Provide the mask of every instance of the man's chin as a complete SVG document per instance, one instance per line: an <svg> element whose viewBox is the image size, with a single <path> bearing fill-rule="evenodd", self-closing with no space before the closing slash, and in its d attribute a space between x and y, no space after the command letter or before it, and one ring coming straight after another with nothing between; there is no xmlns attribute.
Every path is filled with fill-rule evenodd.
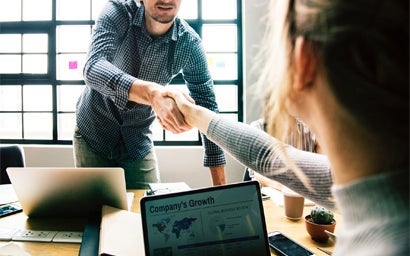
<svg viewBox="0 0 410 256"><path fill-rule="evenodd" d="M156 17L158 18L154 18L154 20L162 24L168 24L173 22L175 18L175 17L160 18Z"/></svg>

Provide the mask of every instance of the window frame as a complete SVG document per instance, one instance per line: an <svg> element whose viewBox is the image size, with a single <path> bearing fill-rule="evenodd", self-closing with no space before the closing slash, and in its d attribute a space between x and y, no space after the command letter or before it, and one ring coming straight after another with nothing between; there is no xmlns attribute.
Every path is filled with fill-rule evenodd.
<svg viewBox="0 0 410 256"><path fill-rule="evenodd" d="M57 80L57 45L56 35L58 26L65 25L85 25L90 26L90 31L95 22L94 20L56 20L56 12L57 0L51 0L52 10L52 16L51 20L43 21L22 21L0 22L0 34L37 34L39 33L48 34L47 73L43 74L29 74L25 73L9 74L0 74L0 86L7 85L26 86L45 85L43 84L51 85L52 89L52 111L33 111L36 113L52 113L52 139L7 139L0 137L1 143L12 144L50 144L71 145L73 140L66 140L58 139L58 114L73 113L72 111L58 111L58 92L57 87L63 85L72 85L85 86L84 80ZM197 19L185 19L202 38L202 26L210 24L235 24L237 29L237 80L213 80L215 86L232 85L237 85L237 111L220 111L221 114L233 114L237 115L237 121L243 122L243 59L242 11L242 0L236 0L237 8L237 18L229 20L207 20L202 18L202 0L197 0L198 15ZM162 140L155 140L154 144L160 146L180 146L201 145L202 143L198 132L198 139L194 141L176 140L166 140L166 130L162 130ZM23 115L31 112L23 109L19 111L7 111L0 109L0 113L17 113ZM181 74L173 79L172 84L185 84ZM22 128L21 133L23 138L24 130L24 119L22 118ZM22 49L20 55L24 54Z"/></svg>

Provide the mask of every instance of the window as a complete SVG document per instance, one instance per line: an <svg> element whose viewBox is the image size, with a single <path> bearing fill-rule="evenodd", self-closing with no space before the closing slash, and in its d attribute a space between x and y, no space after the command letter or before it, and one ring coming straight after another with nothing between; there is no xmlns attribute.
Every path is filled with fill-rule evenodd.
<svg viewBox="0 0 410 256"><path fill-rule="evenodd" d="M107 0L35 0L6 1L0 0L0 139L2 143L70 144L75 123L75 104L85 85L82 74L90 38L95 21ZM221 113L235 120L242 121L242 63L241 0L189 0L182 3L179 16L187 21L202 37L208 60L209 68L213 78L217 102ZM154 121L153 128L155 145L200 145L200 139L197 130L175 135L162 129L158 123ZM182 76L177 76L170 85L186 90Z"/></svg>

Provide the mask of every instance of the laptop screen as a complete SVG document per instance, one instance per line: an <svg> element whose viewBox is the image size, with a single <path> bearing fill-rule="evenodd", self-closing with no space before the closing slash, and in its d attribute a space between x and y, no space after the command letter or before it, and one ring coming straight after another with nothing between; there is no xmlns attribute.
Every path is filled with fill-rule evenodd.
<svg viewBox="0 0 410 256"><path fill-rule="evenodd" d="M141 202L141 212L143 227L145 248L146 254L151 256L168 255L178 256L183 255L229 255L270 255L267 239L267 234L259 186L259 182L251 181L174 193L142 197Z"/></svg>
<svg viewBox="0 0 410 256"><path fill-rule="evenodd" d="M128 209L124 172L122 168L95 168L53 167L9 167L7 171L17 196L25 214L31 217L87 217L91 214L99 212L104 204L123 209Z"/></svg>

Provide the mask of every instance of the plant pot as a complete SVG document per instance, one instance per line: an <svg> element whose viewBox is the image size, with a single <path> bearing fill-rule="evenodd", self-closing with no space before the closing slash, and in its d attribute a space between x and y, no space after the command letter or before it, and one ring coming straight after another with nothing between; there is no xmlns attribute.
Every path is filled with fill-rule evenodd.
<svg viewBox="0 0 410 256"><path fill-rule="evenodd" d="M324 230L327 230L333 233L335 228L336 222L337 221L333 219L332 223L330 224L317 224L313 222L310 215L306 215L308 216L305 216L305 221L306 229L309 234L313 240L318 242L323 243L327 242L329 238L328 234L326 234Z"/></svg>

